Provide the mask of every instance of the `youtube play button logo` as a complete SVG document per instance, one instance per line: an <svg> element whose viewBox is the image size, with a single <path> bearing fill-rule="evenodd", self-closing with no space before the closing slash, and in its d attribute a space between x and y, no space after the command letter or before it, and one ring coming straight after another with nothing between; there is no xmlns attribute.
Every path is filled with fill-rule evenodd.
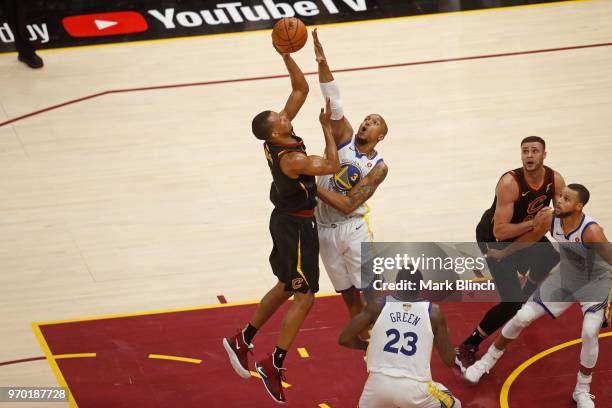
<svg viewBox="0 0 612 408"><path fill-rule="evenodd" d="M140 13L132 11L115 12L80 15L67 17L62 20L63 26L71 37L92 37L125 34L143 32L148 29L148 24L144 17Z"/></svg>

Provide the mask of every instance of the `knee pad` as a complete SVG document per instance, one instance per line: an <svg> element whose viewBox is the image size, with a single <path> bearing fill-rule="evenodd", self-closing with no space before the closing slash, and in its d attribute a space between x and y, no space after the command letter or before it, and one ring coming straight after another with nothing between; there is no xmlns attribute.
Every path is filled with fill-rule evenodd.
<svg viewBox="0 0 612 408"><path fill-rule="evenodd" d="M584 315L582 331L582 345L580 359L581 365L587 368L593 368L597 362L599 346L598 345L598 337L603 319L603 313L587 313Z"/></svg>
<svg viewBox="0 0 612 408"><path fill-rule="evenodd" d="M543 315L544 311L539 306L532 302L528 302L522 306L520 310L516 314L504 327L502 330L502 335L509 339L516 339L524 329L530 325L535 320Z"/></svg>
<svg viewBox="0 0 612 408"><path fill-rule="evenodd" d="M594 313L588 312L584 314L582 330L582 336L583 340L590 338L596 338L599 334L604 318L604 314L602 310L601 310Z"/></svg>
<svg viewBox="0 0 612 408"><path fill-rule="evenodd" d="M510 302L502 302L489 309L482 321L480 322L479 327L488 335L492 334L514 316L521 307L522 303Z"/></svg>
<svg viewBox="0 0 612 408"><path fill-rule="evenodd" d="M540 317L544 314L543 308L533 302L529 302L525 303L517 313L515 317L522 327L524 328L528 326L535 320Z"/></svg>

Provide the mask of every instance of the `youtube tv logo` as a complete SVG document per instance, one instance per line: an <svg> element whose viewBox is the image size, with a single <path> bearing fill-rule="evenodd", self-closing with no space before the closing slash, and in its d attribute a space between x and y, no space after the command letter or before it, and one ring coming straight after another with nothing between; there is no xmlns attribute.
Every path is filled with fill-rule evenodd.
<svg viewBox="0 0 612 408"><path fill-rule="evenodd" d="M89 14L66 17L62 20L63 26L70 36L75 37L93 37L135 33L147 31L149 25L141 13L133 11L126 11L124 12L116 12Z"/></svg>

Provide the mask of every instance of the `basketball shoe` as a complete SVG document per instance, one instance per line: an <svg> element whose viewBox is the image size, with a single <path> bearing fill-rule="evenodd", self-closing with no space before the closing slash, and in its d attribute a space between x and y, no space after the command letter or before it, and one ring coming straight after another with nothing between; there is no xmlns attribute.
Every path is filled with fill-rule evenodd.
<svg viewBox="0 0 612 408"><path fill-rule="evenodd" d="M242 331L238 331L236 335L230 338L226 336L223 340L223 345L229 357L231 365L239 376L246 379L251 377L251 374L248 368L248 352L252 353L253 344L248 344L248 346L244 340Z"/></svg>
<svg viewBox="0 0 612 408"><path fill-rule="evenodd" d="M282 381L284 380L284 368L278 368L274 365L272 356L270 355L267 359L255 362L255 367L261 378L267 391L274 401L278 403L285 403L286 401L282 385Z"/></svg>

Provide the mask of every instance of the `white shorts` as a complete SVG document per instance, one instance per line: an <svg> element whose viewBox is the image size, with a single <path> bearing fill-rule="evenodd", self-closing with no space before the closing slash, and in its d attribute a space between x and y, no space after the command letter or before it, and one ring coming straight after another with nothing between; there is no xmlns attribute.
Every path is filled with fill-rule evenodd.
<svg viewBox="0 0 612 408"><path fill-rule="evenodd" d="M336 224L318 224L319 244L320 255L325 268L334 288L338 292L342 292L354 287L358 289L362 289L361 282L361 242L372 242L373 238L366 217L356 217L344 222Z"/></svg>
<svg viewBox="0 0 612 408"><path fill-rule="evenodd" d="M544 308L546 312L554 318L558 317L566 311L569 307L575 303L580 303L583 314L590 313L605 314L606 308L608 304L608 296L610 285L610 280L606 274L595 278L591 281L579 282L573 286L572 276L558 272L551 275L541 284L531 296L529 300L537 303Z"/></svg>
<svg viewBox="0 0 612 408"><path fill-rule="evenodd" d="M602 302L545 302L535 299L533 301L541 306L549 315L555 319L561 315L571 306L575 303L579 303L581 307L583 315L587 313L592 313L601 316L603 320L606 315L608 303L607 299Z"/></svg>
<svg viewBox="0 0 612 408"><path fill-rule="evenodd" d="M455 397L442 384L434 382L419 382L409 378L395 377L388 376L380 373L370 373L363 390L359 403L358 408L461 408L461 402Z"/></svg>

